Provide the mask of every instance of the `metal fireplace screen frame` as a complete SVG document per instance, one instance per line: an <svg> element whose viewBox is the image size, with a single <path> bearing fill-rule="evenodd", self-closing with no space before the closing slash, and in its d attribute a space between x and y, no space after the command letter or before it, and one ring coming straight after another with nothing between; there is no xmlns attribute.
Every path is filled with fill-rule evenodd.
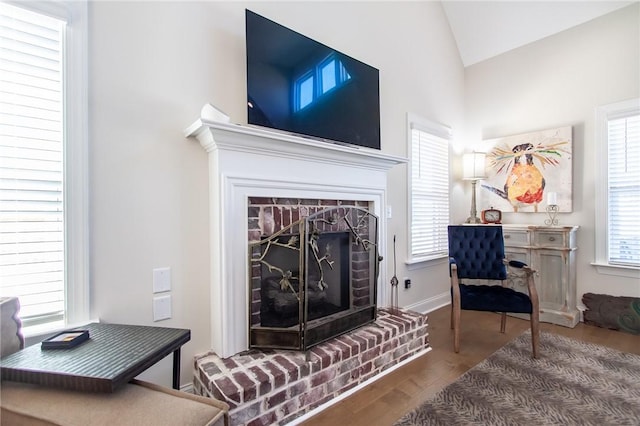
<svg viewBox="0 0 640 426"><path fill-rule="evenodd" d="M251 348L272 348L306 350L329 339L374 321L376 317L377 280L379 271L378 234L378 217L365 209L353 206L339 206L322 210L297 221L270 236L249 245L249 307L249 340Z"/></svg>

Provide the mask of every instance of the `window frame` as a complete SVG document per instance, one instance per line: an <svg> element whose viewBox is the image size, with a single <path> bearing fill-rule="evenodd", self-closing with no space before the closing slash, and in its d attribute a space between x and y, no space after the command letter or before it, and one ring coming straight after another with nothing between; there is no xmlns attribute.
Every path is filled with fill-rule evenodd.
<svg viewBox="0 0 640 426"><path fill-rule="evenodd" d="M45 15L65 21L63 55L64 61L63 76L64 112L63 117L64 139L64 181L65 269L65 315L64 328L87 322L90 318L90 280L89 209L88 126L88 6L86 1L54 1L25 2L7 1L9 5ZM23 333L28 337L54 331L61 328L50 324L38 326L32 329L24 328Z"/></svg>
<svg viewBox="0 0 640 426"><path fill-rule="evenodd" d="M640 97L624 101L600 106L596 108L596 123L595 143L596 147L595 166L596 173L595 186L595 259L591 264L596 267L597 271L602 274L634 278L640 278L640 268L628 265L610 263L608 259L608 228L608 203L609 199L608 188L608 167L609 163L608 148L608 120L631 115L640 114Z"/></svg>
<svg viewBox="0 0 640 426"><path fill-rule="evenodd" d="M413 160L413 129L415 128L447 141L447 155L448 159L447 166L447 193L450 194L451 182L451 171L450 167L451 153L452 131L450 127L408 112L407 117L407 150L409 161L409 167L407 167L407 236L407 252L408 256L407 265L416 265L437 262L448 259L448 247L441 252L424 256L415 256L412 249L413 241L412 225L413 219L412 188L413 184L412 174ZM447 214L448 222L450 222L451 211L450 198L448 196L447 209Z"/></svg>

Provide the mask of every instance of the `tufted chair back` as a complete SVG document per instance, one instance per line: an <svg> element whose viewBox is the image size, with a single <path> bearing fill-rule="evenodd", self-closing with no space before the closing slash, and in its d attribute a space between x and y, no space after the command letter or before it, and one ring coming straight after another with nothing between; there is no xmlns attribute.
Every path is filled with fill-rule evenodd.
<svg viewBox="0 0 640 426"><path fill-rule="evenodd" d="M455 259L458 270L458 278L477 279L502 280L507 279L507 271L503 260L505 256L502 226L478 226L450 225L448 229L450 262Z"/></svg>

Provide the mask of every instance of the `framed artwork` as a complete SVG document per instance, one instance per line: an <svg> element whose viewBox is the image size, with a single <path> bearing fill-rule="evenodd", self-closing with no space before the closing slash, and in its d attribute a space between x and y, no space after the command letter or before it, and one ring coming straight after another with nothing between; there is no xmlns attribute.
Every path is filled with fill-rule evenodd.
<svg viewBox="0 0 640 426"><path fill-rule="evenodd" d="M572 212L572 126L568 126L483 141L487 148L486 163L486 178L481 185L480 196L482 205L495 207L505 212L545 212L547 204L557 204L559 212Z"/></svg>

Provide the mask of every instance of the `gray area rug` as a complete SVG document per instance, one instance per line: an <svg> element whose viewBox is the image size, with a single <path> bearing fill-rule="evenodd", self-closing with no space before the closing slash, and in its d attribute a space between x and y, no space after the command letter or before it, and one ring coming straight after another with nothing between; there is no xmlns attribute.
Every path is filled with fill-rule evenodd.
<svg viewBox="0 0 640 426"><path fill-rule="evenodd" d="M500 349L414 410L401 418L394 426L424 425L640 425L640 355L630 354L548 333L541 333L540 359L531 359L530 332L526 332Z"/></svg>

